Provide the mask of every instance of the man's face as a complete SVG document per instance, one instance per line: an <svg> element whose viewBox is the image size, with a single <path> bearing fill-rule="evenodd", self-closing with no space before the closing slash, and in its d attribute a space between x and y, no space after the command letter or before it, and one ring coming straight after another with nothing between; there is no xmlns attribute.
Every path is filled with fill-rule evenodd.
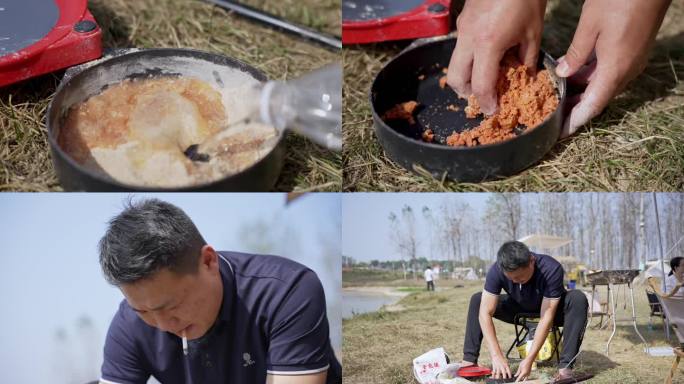
<svg viewBox="0 0 684 384"><path fill-rule="evenodd" d="M504 271L504 275L515 284L524 284L528 282L532 277L534 273L534 256L531 256L528 265L519 268L515 270L510 272Z"/></svg>
<svg viewBox="0 0 684 384"><path fill-rule="evenodd" d="M205 246L200 257L197 273L179 274L175 273L166 268L162 269L146 279L131 284L127 284L120 287L129 304L138 314L143 321L149 325L181 337L185 334L188 339L195 339L201 337L211 328L217 317L222 302L223 286L218 268L218 256L211 247ZM210 253L204 250L209 247Z"/></svg>

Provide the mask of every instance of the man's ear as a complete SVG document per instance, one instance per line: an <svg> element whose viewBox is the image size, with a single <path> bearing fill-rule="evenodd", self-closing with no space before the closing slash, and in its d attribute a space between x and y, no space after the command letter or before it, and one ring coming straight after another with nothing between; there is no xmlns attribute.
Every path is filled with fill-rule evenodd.
<svg viewBox="0 0 684 384"><path fill-rule="evenodd" d="M218 255L214 249L209 245L204 245L201 249L201 253L199 263L200 261L200 267L204 266L210 270L218 270Z"/></svg>

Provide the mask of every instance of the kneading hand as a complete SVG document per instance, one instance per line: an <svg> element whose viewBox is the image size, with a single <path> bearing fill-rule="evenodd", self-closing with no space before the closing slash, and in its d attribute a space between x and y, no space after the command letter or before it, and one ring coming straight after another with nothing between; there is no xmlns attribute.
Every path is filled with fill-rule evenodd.
<svg viewBox="0 0 684 384"><path fill-rule="evenodd" d="M461 97L466 98L473 93L478 99L482 111L489 116L496 111L497 105L496 85L500 63L506 51L512 47L519 46L519 57L522 63L535 71L540 44L546 0L468 0L457 20L457 28L458 36L456 46L452 54L447 75L447 82Z"/></svg>

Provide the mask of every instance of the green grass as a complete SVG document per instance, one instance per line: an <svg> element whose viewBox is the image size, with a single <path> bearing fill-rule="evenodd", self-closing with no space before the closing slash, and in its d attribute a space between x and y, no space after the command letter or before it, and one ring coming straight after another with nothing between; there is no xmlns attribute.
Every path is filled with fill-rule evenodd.
<svg viewBox="0 0 684 384"><path fill-rule="evenodd" d="M354 269L350 270L343 270L342 275L342 280L344 285L347 286L375 284L385 284L388 282L404 278L403 277L403 273L399 271L384 271L365 269Z"/></svg>
<svg viewBox="0 0 684 384"><path fill-rule="evenodd" d="M114 0L90 0L89 8L103 30L103 46L108 48L121 47L185 47L220 53L246 62L265 72L272 79L288 79L340 58L339 53L279 32L199 0L140 0L136 1ZM61 191L50 159L44 117L49 102L63 72L59 72L0 89L0 190L39 191ZM322 149L308 140L290 134L286 141L288 150L283 171L275 189L282 191L339 191L342 184L341 155ZM340 34L340 0L285 0L277 2L261 0L246 0L245 3L315 29L336 35Z"/></svg>
<svg viewBox="0 0 684 384"><path fill-rule="evenodd" d="M415 292L401 299L395 307L405 307L402 311L382 311L362 314L343 321L343 344L344 384L374 383L379 384L402 384L415 382L411 373L412 359L433 348L443 346L454 362L462 359L462 346L464 338L467 307L471 295L482 289L482 282L450 282L440 281L439 285L447 288L436 292ZM610 354L605 354L605 345L612 329L601 329L589 328L585 336L581 353L575 368L579 372L587 372L595 375L589 384L603 384L662 383L674 357L651 357L642 352L643 346L635 334L630 321L619 321L616 334L610 346ZM648 306L642 285L636 285L635 292L639 330L651 345L668 346L660 320L655 320L652 329L648 328ZM514 338L514 326L495 320L496 329L501 345L507 349ZM629 306L624 310L625 292L619 287L616 292L618 319L628 318L631 314ZM538 378L551 378L556 370L554 364L546 364L532 375ZM487 348L483 345L480 363L486 365L491 364ZM680 369L673 382L684 384L684 372ZM456 283L463 284L464 288L452 288ZM601 292L605 295L605 287Z"/></svg>
<svg viewBox="0 0 684 384"><path fill-rule="evenodd" d="M654 47L652 57L645 71L596 118L574 135L561 141L538 163L519 174L503 180L472 184L437 180L418 169L417 174L406 170L387 157L375 136L368 98L368 92L373 78L386 63L406 46L406 42L350 46L343 49L344 68L345 72L343 122L344 139L343 162L343 190L348 191L641 191L681 191L684 187L684 58L684 0L674 0L669 10ZM548 5L542 47L555 57L563 55L571 40L578 20L582 2L551 0Z"/></svg>
<svg viewBox="0 0 684 384"><path fill-rule="evenodd" d="M425 289L425 287L420 287L415 286L411 287L397 287L396 290L400 292L407 292L411 293L424 291Z"/></svg>

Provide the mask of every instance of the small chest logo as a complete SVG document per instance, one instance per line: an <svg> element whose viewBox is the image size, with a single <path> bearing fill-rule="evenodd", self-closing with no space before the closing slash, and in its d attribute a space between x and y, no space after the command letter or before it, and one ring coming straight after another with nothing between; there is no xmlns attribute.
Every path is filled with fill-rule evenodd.
<svg viewBox="0 0 684 384"><path fill-rule="evenodd" d="M247 367L252 365L256 362L252 360L250 354L248 353L243 353L243 357L244 361L243 367Z"/></svg>

